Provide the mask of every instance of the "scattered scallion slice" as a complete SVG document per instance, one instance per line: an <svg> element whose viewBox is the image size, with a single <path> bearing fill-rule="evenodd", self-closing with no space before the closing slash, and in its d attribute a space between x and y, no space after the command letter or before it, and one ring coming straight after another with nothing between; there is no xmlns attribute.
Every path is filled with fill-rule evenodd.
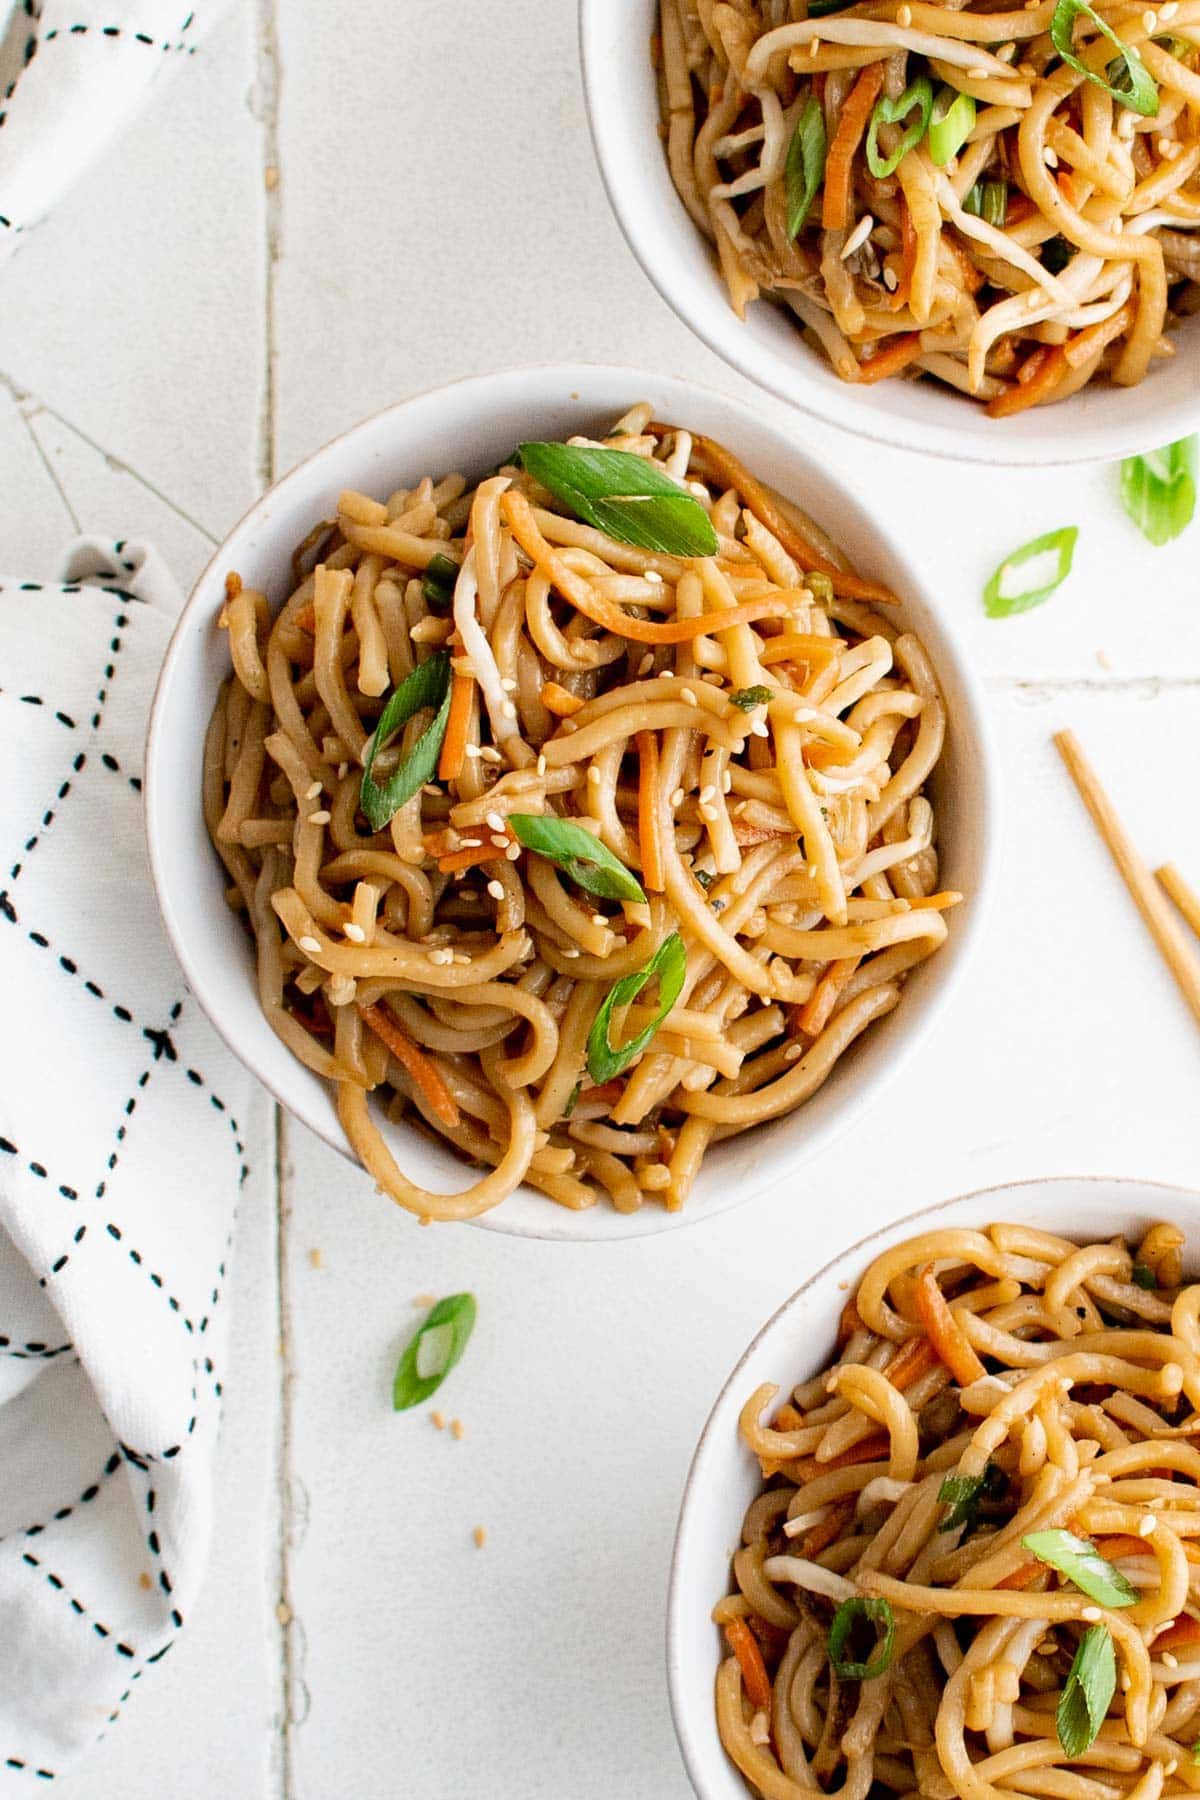
<svg viewBox="0 0 1200 1800"><path fill-rule="evenodd" d="M1093 1601L1114 1608L1121 1608L1134 1604L1138 1596L1137 1591L1121 1572L1098 1552L1094 1544L1064 1529L1052 1529L1024 1535L1021 1545L1038 1559L1067 1578Z"/></svg>
<svg viewBox="0 0 1200 1800"><path fill-rule="evenodd" d="M563 1110L562 1118L567 1120L571 1116L579 1099L582 1087L582 1078L575 1083Z"/></svg>
<svg viewBox="0 0 1200 1800"><path fill-rule="evenodd" d="M1121 465L1120 488L1122 502L1129 516L1153 545L1161 547L1179 535L1193 519L1196 505L1198 437L1194 436L1173 443L1158 451L1125 459Z"/></svg>
<svg viewBox="0 0 1200 1800"><path fill-rule="evenodd" d="M635 902L645 902L647 895L628 868L593 834L576 822L551 815L509 814L508 825L523 846L560 866L581 888L600 897Z"/></svg>
<svg viewBox="0 0 1200 1800"><path fill-rule="evenodd" d="M604 999L590 1030L587 1048L587 1067L592 1080L597 1086L621 1073L644 1051L678 999L686 975L687 959L682 938L677 932L667 937L644 967L617 981ZM644 1030L624 1044L614 1047L609 1035L613 1014L636 999L646 984L657 976L659 985L659 1004L656 1016Z"/></svg>
<svg viewBox="0 0 1200 1800"><path fill-rule="evenodd" d="M757 685L734 691L728 696L731 704L743 711L749 712L771 701L772 690L765 686Z"/></svg>
<svg viewBox="0 0 1200 1800"><path fill-rule="evenodd" d="M971 95L960 92L948 85L944 85L933 100L928 129L928 143L931 160L938 167L946 167L964 145L975 127L977 112L976 102Z"/></svg>
<svg viewBox="0 0 1200 1800"><path fill-rule="evenodd" d="M881 179L892 175L906 154L921 142L929 125L933 103L932 83L927 76L915 79L895 101L884 95L877 101L870 119L866 141L866 159L871 175ZM877 142L878 130L884 124L898 124L915 112L916 116L905 128L893 152L888 157L881 154Z"/></svg>
<svg viewBox="0 0 1200 1800"><path fill-rule="evenodd" d="M1144 117L1155 117L1159 110L1158 88L1136 49L1123 43L1086 0L1058 0L1050 25L1050 35L1055 49L1065 63L1099 87L1120 104ZM1103 76L1096 73L1075 53L1073 46L1074 22L1082 13L1117 52L1116 71L1111 63Z"/></svg>
<svg viewBox="0 0 1200 1800"><path fill-rule="evenodd" d="M787 230L790 238L796 238L803 228L824 173L827 151L827 138L823 109L816 97L809 95L799 116L788 150L785 166L785 185L787 201Z"/></svg>
<svg viewBox="0 0 1200 1800"><path fill-rule="evenodd" d="M1057 1709L1056 1724L1061 1747L1068 1757L1080 1757L1095 1740L1104 1721L1116 1687L1116 1658L1111 1635L1104 1625L1094 1625L1086 1631L1080 1641Z"/></svg>
<svg viewBox="0 0 1200 1800"><path fill-rule="evenodd" d="M885 1673L890 1665L895 1637L895 1622L892 1607L886 1599L860 1596L843 1601L837 1608L830 1629L827 1648L830 1662L837 1675L842 1679L871 1680ZM876 1644L872 1656L865 1662L851 1660L843 1656L854 1625L862 1619L876 1626Z"/></svg>
<svg viewBox="0 0 1200 1800"><path fill-rule="evenodd" d="M1007 218L1008 194L1007 182L988 180L975 183L964 198L963 209L981 218L988 224L1000 229L1004 228Z"/></svg>
<svg viewBox="0 0 1200 1800"><path fill-rule="evenodd" d="M1157 1285L1157 1280L1154 1270L1144 1263L1135 1263L1132 1268L1132 1279L1136 1285L1147 1290L1154 1290Z"/></svg>
<svg viewBox="0 0 1200 1800"><path fill-rule="evenodd" d="M946 1532L965 1525L971 1530L976 1525L981 1504L986 1500L997 1498L1007 1487L1007 1479L999 1465L989 1459L983 1472L977 1476L950 1475L944 1478L938 1493L938 1499L950 1509L939 1527L939 1531Z"/></svg>
<svg viewBox="0 0 1200 1800"><path fill-rule="evenodd" d="M1066 527L1043 535L1012 552L992 575L984 590L984 604L987 615L993 618L1006 617L1029 610L1045 601L1070 574L1078 531L1077 527ZM1030 584L1023 588L1014 588L1014 582L1024 572Z"/></svg>
<svg viewBox="0 0 1200 1800"><path fill-rule="evenodd" d="M446 611L451 604L460 566L452 559L440 554L434 554L424 571L421 580L422 592L427 604L435 611Z"/></svg>
<svg viewBox="0 0 1200 1800"><path fill-rule="evenodd" d="M692 872L696 881L706 893L712 888L717 879L716 874L710 871L694 868Z"/></svg>
<svg viewBox="0 0 1200 1800"><path fill-rule="evenodd" d="M440 1299L431 1309L402 1354L393 1381L393 1406L396 1411L406 1410L421 1403L432 1395L460 1359L472 1332L476 1317L476 1301L469 1292Z"/></svg>
<svg viewBox="0 0 1200 1800"><path fill-rule="evenodd" d="M521 443L519 452L524 469L577 517L620 542L651 551L687 557L714 555L718 547L715 531L705 509L652 459L624 451L544 442Z"/></svg>
<svg viewBox="0 0 1200 1800"><path fill-rule="evenodd" d="M373 830L382 830L398 810L434 775L450 707L450 659L446 652L438 652L416 667L389 697L367 746L360 789L360 806ZM372 773L378 753L413 716L427 707L435 710L435 718L382 786L374 781Z"/></svg>

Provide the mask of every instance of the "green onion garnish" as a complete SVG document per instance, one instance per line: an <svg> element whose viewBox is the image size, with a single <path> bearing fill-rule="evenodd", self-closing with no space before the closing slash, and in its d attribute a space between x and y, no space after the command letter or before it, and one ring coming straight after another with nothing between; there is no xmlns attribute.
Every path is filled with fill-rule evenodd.
<svg viewBox="0 0 1200 1800"><path fill-rule="evenodd" d="M1192 520L1196 504L1198 438L1194 436L1176 442L1158 451L1125 459L1121 464L1120 487L1122 502L1129 516L1153 545L1160 547L1178 536Z"/></svg>
<svg viewBox="0 0 1200 1800"><path fill-rule="evenodd" d="M1080 1641L1058 1706L1056 1719L1058 1738L1067 1757L1080 1757L1095 1740L1104 1721L1116 1687L1116 1661L1112 1639L1106 1626L1094 1625L1086 1631Z"/></svg>
<svg viewBox="0 0 1200 1800"><path fill-rule="evenodd" d="M567 1120L571 1116L579 1099L582 1088L582 1078L575 1083L563 1109L562 1118Z"/></svg>
<svg viewBox="0 0 1200 1800"><path fill-rule="evenodd" d="M964 210L982 218L988 224L1001 229L1005 226L1007 218L1008 190L1006 182L989 180L975 183L964 198L963 205Z"/></svg>
<svg viewBox="0 0 1200 1800"><path fill-rule="evenodd" d="M944 1533L966 1524L969 1534L978 1521L978 1514L983 1500L997 1498L1007 1487L1007 1479L999 1465L989 1459L982 1474L975 1476L948 1475L939 1488L938 1499L950 1509L938 1529Z"/></svg>
<svg viewBox="0 0 1200 1800"><path fill-rule="evenodd" d="M430 1397L461 1358L475 1324L476 1304L471 1293L462 1293L437 1301L402 1353L393 1381L393 1406L396 1411L407 1410Z"/></svg>
<svg viewBox="0 0 1200 1800"><path fill-rule="evenodd" d="M1132 1268L1132 1279L1135 1284L1146 1290L1154 1290L1157 1286L1157 1280L1155 1272L1151 1267L1143 1263L1135 1263Z"/></svg>
<svg viewBox="0 0 1200 1800"><path fill-rule="evenodd" d="M914 80L899 98L893 101L884 95L875 105L868 128L866 143L866 159L870 173L878 179L892 175L905 155L920 143L929 124L933 103L932 82L922 75ZM895 149L889 157L881 155L877 142L878 129L883 125L899 123L914 111L917 117L905 128Z"/></svg>
<svg viewBox="0 0 1200 1800"><path fill-rule="evenodd" d="M735 691L728 696L731 704L743 711L750 712L762 705L769 703L772 697L772 690L765 686L757 685Z"/></svg>
<svg viewBox="0 0 1200 1800"><path fill-rule="evenodd" d="M1047 599L1070 574L1078 531L1077 527L1066 527L1046 534L1017 549L995 570L984 590L984 607L988 616L994 618L1006 617L1032 609ZM1014 581L1029 564L1035 565L1032 572L1033 584L1025 588L1014 588Z"/></svg>
<svg viewBox="0 0 1200 1800"><path fill-rule="evenodd" d="M423 596L432 611L444 611L451 605L460 566L452 559L441 554L435 554L423 572L421 583Z"/></svg>
<svg viewBox="0 0 1200 1800"><path fill-rule="evenodd" d="M1134 1604L1138 1592L1117 1568L1100 1554L1092 1542L1063 1529L1052 1529L1025 1535L1021 1541L1023 1546L1042 1562L1062 1574L1091 1599L1108 1607L1121 1608Z"/></svg>
<svg viewBox="0 0 1200 1800"><path fill-rule="evenodd" d="M1050 24L1050 35L1055 48L1062 60L1108 94L1114 100L1142 116L1155 117L1160 109L1157 86L1136 49L1123 43L1086 0L1059 0ZM1073 46L1073 29L1076 18L1082 13L1117 51L1116 64L1110 64L1105 75L1096 74L1075 52Z"/></svg>
<svg viewBox="0 0 1200 1800"><path fill-rule="evenodd" d="M696 881L706 893L712 888L718 878L715 873L701 869L693 869L692 873Z"/></svg>
<svg viewBox="0 0 1200 1800"><path fill-rule="evenodd" d="M541 442L520 444L521 463L528 473L578 518L620 542L653 551L686 557L714 555L718 547L716 534L704 508L651 459L625 451Z"/></svg>
<svg viewBox="0 0 1200 1800"><path fill-rule="evenodd" d="M686 975L687 959L682 937L673 932L666 938L646 965L615 983L599 1009L589 1034L587 1049L588 1072L593 1082L600 1085L624 1071L645 1049L677 1001ZM609 1033L613 1013L635 1000L647 983L657 976L659 984L659 1005L656 1017L642 1032L618 1048L611 1044Z"/></svg>
<svg viewBox="0 0 1200 1800"><path fill-rule="evenodd" d="M522 846L559 865L577 884L588 892L604 898L644 903L647 895L630 871L595 835L576 822L551 815L509 814L507 822Z"/></svg>
<svg viewBox="0 0 1200 1800"><path fill-rule="evenodd" d="M937 167L946 167L967 141L975 126L977 114L976 102L971 95L960 92L948 85L944 85L933 100L928 129L928 143L931 159Z"/></svg>
<svg viewBox="0 0 1200 1800"><path fill-rule="evenodd" d="M843 1601L837 1608L830 1629L827 1646L830 1664L841 1679L870 1680L884 1674L890 1665L895 1637L895 1624L893 1611L887 1599L861 1596ZM862 1619L868 1621L877 1627L874 1654L865 1662L843 1659L843 1653L855 1624Z"/></svg>
<svg viewBox="0 0 1200 1800"><path fill-rule="evenodd" d="M390 695L367 746L360 791L360 806L373 830L382 830L398 810L433 776L446 728L450 703L450 658L446 652L438 652L417 666ZM427 707L435 710L435 718L382 786L376 784L371 775L378 752L413 716Z"/></svg>
<svg viewBox="0 0 1200 1800"><path fill-rule="evenodd" d="M822 106L815 96L810 95L805 102L790 142L785 165L785 185L787 200L787 227L789 237L795 239L803 228L824 172L827 150L827 137Z"/></svg>

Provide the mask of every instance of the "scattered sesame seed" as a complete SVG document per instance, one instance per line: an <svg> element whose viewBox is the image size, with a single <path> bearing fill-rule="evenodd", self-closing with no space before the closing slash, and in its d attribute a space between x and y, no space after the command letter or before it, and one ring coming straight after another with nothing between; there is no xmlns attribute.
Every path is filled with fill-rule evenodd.
<svg viewBox="0 0 1200 1800"><path fill-rule="evenodd" d="M464 1436L464 1428L460 1418L455 1417L451 1421L450 1428L452 1436L457 1440L461 1441Z"/></svg>
<svg viewBox="0 0 1200 1800"><path fill-rule="evenodd" d="M608 920L605 915L595 912L592 916L592 923L603 928L608 925Z"/></svg>
<svg viewBox="0 0 1200 1800"><path fill-rule="evenodd" d="M315 780L306 791L305 796L306 799L312 799L321 794L323 787L323 783L319 780Z"/></svg>
<svg viewBox="0 0 1200 1800"><path fill-rule="evenodd" d="M819 51L821 42L819 35L814 35L809 42L808 47L808 55L815 58Z"/></svg>
<svg viewBox="0 0 1200 1800"><path fill-rule="evenodd" d="M1137 1533L1138 1537L1147 1538L1152 1536L1157 1529L1158 1522L1153 1515L1146 1513L1139 1523Z"/></svg>
<svg viewBox="0 0 1200 1800"><path fill-rule="evenodd" d="M476 760L480 758L481 750L479 746L474 744L466 744L464 753L469 760Z"/></svg>
<svg viewBox="0 0 1200 1800"><path fill-rule="evenodd" d="M707 804L700 804L698 807L698 812L702 821L706 823L712 823L716 821L718 817L717 809Z"/></svg>
<svg viewBox="0 0 1200 1800"><path fill-rule="evenodd" d="M581 953L577 947L569 947L563 947L562 954L566 959L575 959L579 957Z"/></svg>
<svg viewBox="0 0 1200 1800"><path fill-rule="evenodd" d="M784 1053L784 1061L789 1064L799 1060L803 1053L803 1047L798 1043L793 1043L787 1047Z"/></svg>
<svg viewBox="0 0 1200 1800"><path fill-rule="evenodd" d="M898 289L899 283L899 279L895 271L890 267L884 267L882 278L885 286L890 292L894 292Z"/></svg>
<svg viewBox="0 0 1200 1800"><path fill-rule="evenodd" d="M750 729L750 734L764 738L768 738L770 734L769 729L765 721L760 718L755 718L752 723Z"/></svg>
<svg viewBox="0 0 1200 1800"><path fill-rule="evenodd" d="M281 173L276 165L269 165L264 170L264 185L267 191L272 191L278 187Z"/></svg>
<svg viewBox="0 0 1200 1800"><path fill-rule="evenodd" d="M695 707L699 705L697 697L693 689L689 686L684 686L680 691L680 696L683 701L689 705Z"/></svg>
<svg viewBox="0 0 1200 1800"><path fill-rule="evenodd" d="M520 844L515 842L508 845L505 853L507 861L514 862L519 859L521 852L521 848Z"/></svg>
<svg viewBox="0 0 1200 1800"><path fill-rule="evenodd" d="M499 880L494 879L487 882L487 893L494 899L501 901L505 898L505 890L502 884Z"/></svg>
<svg viewBox="0 0 1200 1800"><path fill-rule="evenodd" d="M1172 1757L1167 1759L1163 1765L1163 1773L1165 1777L1171 1777L1177 1770L1179 1765L1177 1759Z"/></svg>
<svg viewBox="0 0 1200 1800"><path fill-rule="evenodd" d="M902 29L906 29L910 27L912 22L912 14L910 6L905 4L899 7L896 17L896 22Z"/></svg>
<svg viewBox="0 0 1200 1800"><path fill-rule="evenodd" d="M1161 1658L1163 1665L1172 1670L1178 1668L1178 1659L1171 1651L1163 1651Z"/></svg>
<svg viewBox="0 0 1200 1800"><path fill-rule="evenodd" d="M433 1410L430 1415L431 1422L435 1428L440 1431L445 1429L446 1421L443 1413L439 1410Z"/></svg>
<svg viewBox="0 0 1200 1800"><path fill-rule="evenodd" d="M644 579L649 583L653 585L661 585L663 582L663 576L657 570L651 569L645 572Z"/></svg>
<svg viewBox="0 0 1200 1800"><path fill-rule="evenodd" d="M148 1572L141 1571L138 1578L140 1588L148 1591L152 1589L153 1585L152 1578Z"/></svg>
<svg viewBox="0 0 1200 1800"><path fill-rule="evenodd" d="M1157 26L1157 20L1155 12L1148 8L1142 15L1142 25L1147 34L1153 34Z"/></svg>
<svg viewBox="0 0 1200 1800"><path fill-rule="evenodd" d="M450 965L453 960L453 952L448 948L441 947L428 952L428 959L431 964L442 966Z"/></svg>
<svg viewBox="0 0 1200 1800"><path fill-rule="evenodd" d="M504 834L506 828L503 816L498 811L492 810L486 816L486 823L491 831Z"/></svg>
<svg viewBox="0 0 1200 1800"><path fill-rule="evenodd" d="M677 808L683 803L685 796L684 791L682 787L677 787L670 796L670 803L673 808Z"/></svg>
<svg viewBox="0 0 1200 1800"><path fill-rule="evenodd" d="M303 936L297 940L299 948L309 955L315 955L320 953L321 947L319 940L311 936Z"/></svg>
<svg viewBox="0 0 1200 1800"><path fill-rule="evenodd" d="M1167 0L1167 3L1159 8L1159 18L1161 22L1168 22L1175 17L1179 9L1178 0Z"/></svg>
<svg viewBox="0 0 1200 1800"><path fill-rule="evenodd" d="M482 760L490 764L499 764L503 759L500 751L491 746L484 746L479 749L479 755Z"/></svg>
<svg viewBox="0 0 1200 1800"><path fill-rule="evenodd" d="M873 215L868 213L863 215L849 235L840 253L840 260L845 261L864 244L874 228L875 221Z"/></svg>
<svg viewBox="0 0 1200 1800"><path fill-rule="evenodd" d="M501 677L500 687L507 693L514 693L517 689L517 682L513 677Z"/></svg>
<svg viewBox="0 0 1200 1800"><path fill-rule="evenodd" d="M508 720L515 720L517 716L516 708L511 700L506 699L501 706L501 712L503 717Z"/></svg>
<svg viewBox="0 0 1200 1800"><path fill-rule="evenodd" d="M344 928L344 936L352 942L359 944L366 943L366 934L363 928L354 922L348 922Z"/></svg>
<svg viewBox="0 0 1200 1800"><path fill-rule="evenodd" d="M1043 159L1046 166L1052 169L1058 168L1059 160L1057 154L1051 146L1045 146L1043 152Z"/></svg>
<svg viewBox="0 0 1200 1800"><path fill-rule="evenodd" d="M968 78L977 81L984 81L988 79L990 73L987 69L979 68L968 70Z"/></svg>
<svg viewBox="0 0 1200 1800"><path fill-rule="evenodd" d="M716 796L716 786L709 784L700 789L699 800L702 805L711 802Z"/></svg>
<svg viewBox="0 0 1200 1800"><path fill-rule="evenodd" d="M442 791L436 782L428 782L423 785L422 792L431 797L441 797Z"/></svg>
<svg viewBox="0 0 1200 1800"><path fill-rule="evenodd" d="M1099 1622L1102 1618L1102 1610L1097 1606L1089 1606L1082 1609L1081 1617L1088 1622L1093 1623Z"/></svg>
<svg viewBox="0 0 1200 1800"><path fill-rule="evenodd" d="M646 651L642 657L636 672L639 678L646 676L653 667L654 657L652 652Z"/></svg>
<svg viewBox="0 0 1200 1800"><path fill-rule="evenodd" d="M453 958L454 964L458 966L469 966L472 960L469 954L461 952L453 952Z"/></svg>
<svg viewBox="0 0 1200 1800"><path fill-rule="evenodd" d="M324 825L330 822L331 818L331 812L325 808L314 812L308 816L307 822L317 825Z"/></svg>
<svg viewBox="0 0 1200 1800"><path fill-rule="evenodd" d="M474 837L466 837L462 839L461 848L479 848L483 846L483 839Z"/></svg>
<svg viewBox="0 0 1200 1800"><path fill-rule="evenodd" d="M539 754L536 765L536 771L539 776L544 776L547 768L546 759L544 754Z"/></svg>
<svg viewBox="0 0 1200 1800"><path fill-rule="evenodd" d="M472 1534L473 1540L477 1548L481 1549L486 1545L487 1539L487 1532L485 1527L481 1525L477 1525L473 1530Z"/></svg>

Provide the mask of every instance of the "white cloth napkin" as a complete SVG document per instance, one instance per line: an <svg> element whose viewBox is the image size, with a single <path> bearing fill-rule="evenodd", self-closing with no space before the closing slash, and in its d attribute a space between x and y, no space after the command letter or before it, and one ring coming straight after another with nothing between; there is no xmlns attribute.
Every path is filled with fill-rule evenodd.
<svg viewBox="0 0 1200 1800"><path fill-rule="evenodd" d="M0 1793L49 1779L108 1728L145 1672L170 1649L195 1599L206 1559L227 1330L224 1297L237 1198L248 1169L244 1127L264 1101L197 1011L158 921L144 850L140 774L150 697L178 598L155 554L132 544L85 540L73 550L60 585L0 579L0 947L4 977L0 1089Z"/></svg>
<svg viewBox="0 0 1200 1800"><path fill-rule="evenodd" d="M224 8L221 0L0 0L0 259L17 246L21 233L39 221L100 151L139 111L151 89L190 59L204 27Z"/></svg>

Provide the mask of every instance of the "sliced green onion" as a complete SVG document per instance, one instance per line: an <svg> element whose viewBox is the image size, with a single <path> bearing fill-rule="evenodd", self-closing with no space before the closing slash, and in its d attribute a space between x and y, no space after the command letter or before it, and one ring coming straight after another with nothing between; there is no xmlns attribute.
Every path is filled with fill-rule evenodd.
<svg viewBox="0 0 1200 1800"><path fill-rule="evenodd" d="M460 566L452 559L441 554L434 554L424 571L421 580L422 592L427 604L435 611L445 611L451 604Z"/></svg>
<svg viewBox="0 0 1200 1800"><path fill-rule="evenodd" d="M1129 516L1153 545L1161 547L1179 535L1192 520L1196 504L1198 438L1194 436L1175 442L1159 451L1125 459L1121 466L1120 488L1123 505Z"/></svg>
<svg viewBox="0 0 1200 1800"><path fill-rule="evenodd" d="M1144 1263L1135 1263L1132 1268L1132 1279L1135 1284L1146 1290L1154 1290L1157 1286L1157 1280L1154 1270Z"/></svg>
<svg viewBox="0 0 1200 1800"><path fill-rule="evenodd" d="M1137 1591L1121 1572L1100 1554L1093 1543L1064 1529L1052 1529L1025 1535L1020 1542L1039 1560L1063 1575L1092 1600L1112 1608L1122 1608L1133 1604L1138 1597Z"/></svg>
<svg viewBox="0 0 1200 1800"><path fill-rule="evenodd" d="M476 1317L476 1303L471 1293L462 1293L439 1300L432 1308L402 1353L393 1381L393 1406L396 1411L406 1410L421 1403L432 1395L460 1359L472 1332Z"/></svg>
<svg viewBox="0 0 1200 1800"><path fill-rule="evenodd" d="M718 550L717 537L705 509L652 459L624 451L534 441L518 446L523 468L575 516L618 541L644 549L685 557L713 555Z"/></svg>
<svg viewBox="0 0 1200 1800"><path fill-rule="evenodd" d="M977 1476L950 1475L943 1479L937 1498L950 1509L939 1527L939 1531L946 1532L964 1525L968 1527L967 1536L978 1521L979 1510L984 1500L998 1498L1006 1489L1007 1479L999 1465L989 1459L983 1472Z"/></svg>
<svg viewBox="0 0 1200 1800"><path fill-rule="evenodd" d="M1077 527L1066 527L1043 535L1014 551L994 572L984 590L984 604L987 615L993 618L1006 617L1029 610L1045 601L1070 574L1078 531ZM1027 566L1032 564L1032 585L1014 589L1014 581Z"/></svg>
<svg viewBox="0 0 1200 1800"><path fill-rule="evenodd" d="M1057 1710L1056 1725L1061 1747L1068 1757L1081 1757L1096 1738L1104 1721L1116 1687L1116 1661L1112 1639L1106 1626L1094 1625L1085 1632L1079 1643Z"/></svg>
<svg viewBox="0 0 1200 1800"><path fill-rule="evenodd" d="M576 822L551 815L509 814L508 823L521 845L561 867L577 884L588 892L605 898L645 903L646 894L630 871L596 836Z"/></svg>
<svg viewBox="0 0 1200 1800"><path fill-rule="evenodd" d="M571 1116L579 1099L582 1088L582 1078L575 1083L563 1110L562 1118L567 1120Z"/></svg>
<svg viewBox="0 0 1200 1800"><path fill-rule="evenodd" d="M787 230L790 238L797 237L806 222L814 198L823 176L827 152L827 139L823 108L814 95L810 95L805 102L789 145L785 166L785 185L787 201Z"/></svg>
<svg viewBox="0 0 1200 1800"><path fill-rule="evenodd" d="M934 99L929 121L928 142L931 159L937 167L946 167L967 141L975 126L977 114L976 102L971 95L961 92L945 84Z"/></svg>
<svg viewBox="0 0 1200 1800"><path fill-rule="evenodd" d="M729 697L731 704L748 713L769 702L772 696L772 690L765 686L757 685L734 691Z"/></svg>
<svg viewBox="0 0 1200 1800"><path fill-rule="evenodd" d="M870 1680L884 1674L890 1665L895 1637L895 1622L892 1607L885 1598L855 1597L841 1603L834 1614L827 1645L830 1664L841 1679ZM859 1620L866 1620L877 1627L875 1652L867 1662L844 1660L843 1655L852 1629Z"/></svg>
<svg viewBox="0 0 1200 1800"><path fill-rule="evenodd" d="M686 975L687 959L682 937L673 932L666 938L646 965L615 983L599 1009L589 1034L587 1049L587 1066L592 1081L598 1086L622 1072L643 1052L677 1001ZM636 999L647 983L657 976L659 984L659 1006L656 1016L644 1030L621 1046L613 1047L609 1035L613 1013Z"/></svg>
<svg viewBox="0 0 1200 1800"><path fill-rule="evenodd" d="M988 224L1000 229L1004 228L1007 218L1008 190L1006 182L989 180L975 183L964 198L963 205L964 210L982 218Z"/></svg>
<svg viewBox="0 0 1200 1800"><path fill-rule="evenodd" d="M893 101L885 95L876 103L869 124L866 142L866 159L870 173L878 179L892 175L905 155L919 144L925 135L930 119L933 103L932 82L922 75L914 80L899 98ZM899 123L915 111L917 116L905 129L893 153L886 157L881 155L877 142L877 134L882 125Z"/></svg>
<svg viewBox="0 0 1200 1800"><path fill-rule="evenodd" d="M1050 35L1056 51L1065 63L1106 92L1114 100L1142 116L1153 117L1159 112L1159 99L1157 86L1136 49L1123 43L1086 0L1058 0L1050 25ZM1117 75L1111 80L1093 71L1075 52L1073 46L1073 29L1076 18L1082 13L1117 51ZM1110 64L1106 74L1111 74L1114 66Z"/></svg>
<svg viewBox="0 0 1200 1800"><path fill-rule="evenodd" d="M717 879L716 873L701 869L693 869L692 873L696 881L706 893L711 890Z"/></svg>
<svg viewBox="0 0 1200 1800"><path fill-rule="evenodd" d="M433 776L446 728L450 703L450 657L441 650L416 667L391 695L368 743L360 789L360 807L375 832L384 828L397 811ZM413 716L427 707L435 709L435 718L382 786L373 781L372 772L378 753Z"/></svg>

